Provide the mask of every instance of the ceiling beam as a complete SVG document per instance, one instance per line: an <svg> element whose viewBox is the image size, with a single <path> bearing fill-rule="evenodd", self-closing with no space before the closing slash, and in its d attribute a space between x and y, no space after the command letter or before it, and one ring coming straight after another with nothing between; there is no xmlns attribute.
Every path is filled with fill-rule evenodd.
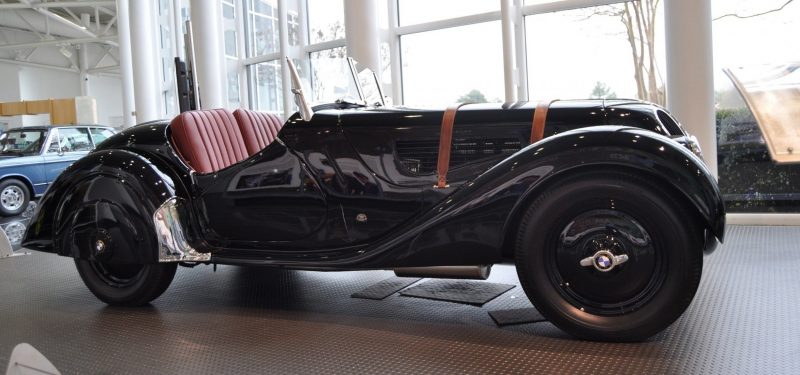
<svg viewBox="0 0 800 375"><path fill-rule="evenodd" d="M117 71L120 67L119 65L114 65L116 66L108 66L97 68L90 69L86 72L93 74L104 72L113 72Z"/></svg>
<svg viewBox="0 0 800 375"><path fill-rule="evenodd" d="M117 17L116 15L112 17L105 26L105 28L101 31L100 32L98 36L101 36L106 34L115 23L117 19Z"/></svg>
<svg viewBox="0 0 800 375"><path fill-rule="evenodd" d="M31 50L23 59L25 61L30 61L31 58L33 54L37 52L39 49L40 48L36 47L32 49Z"/></svg>
<svg viewBox="0 0 800 375"><path fill-rule="evenodd" d="M65 1L61 2L55 1L54 2L32 3L26 3L22 2L18 3L14 3L0 4L0 9L44 9L56 7L59 8L80 7L95 6L104 6L115 7L116 5L115 1Z"/></svg>
<svg viewBox="0 0 800 375"><path fill-rule="evenodd" d="M44 40L45 39L31 23L19 12L19 11L15 10L13 12L28 26L29 30L35 34L40 40Z"/></svg>
<svg viewBox="0 0 800 375"><path fill-rule="evenodd" d="M114 40L115 41L118 39L117 35L108 35L110 36L105 36L89 38L59 39L49 40L45 40L37 42L5 45L0 45L0 50L9 50L33 48L47 46L53 46L77 44L90 43L102 42Z"/></svg>
<svg viewBox="0 0 800 375"><path fill-rule="evenodd" d="M5 59L0 58L0 63L5 63L5 64L26 66L56 70L74 73L78 73L78 70L60 66L55 66L24 61Z"/></svg>
<svg viewBox="0 0 800 375"><path fill-rule="evenodd" d="M100 55L96 62L92 65L91 69L94 69L98 67L107 56L114 60L117 66L121 63L120 62L118 58L116 57L111 53L112 49L110 46L105 45L101 45L100 48L104 50L104 53Z"/></svg>
<svg viewBox="0 0 800 375"><path fill-rule="evenodd" d="M102 6L97 6L97 9L102 12L110 16L115 16L117 15L116 10L116 5L113 1L112 3L114 11L112 11Z"/></svg>
<svg viewBox="0 0 800 375"><path fill-rule="evenodd" d="M63 4L62 2L38 3L31 3L30 0L20 0L21 4L26 4L30 8L46 17L69 27L91 38L97 38L98 36L94 33L88 30L86 26L82 26L70 21L63 17L46 9L36 8L35 6L42 4L56 4L55 6L63 7L57 4ZM103 42L111 45L118 46L117 40L104 40ZM17 5L15 4L0 4L0 5ZM87 2L78 2L81 3L89 3Z"/></svg>
<svg viewBox="0 0 800 375"><path fill-rule="evenodd" d="M84 24L78 16L68 8L63 8L63 10L71 16L75 22L74 23L84 28L84 29L88 29L88 25Z"/></svg>

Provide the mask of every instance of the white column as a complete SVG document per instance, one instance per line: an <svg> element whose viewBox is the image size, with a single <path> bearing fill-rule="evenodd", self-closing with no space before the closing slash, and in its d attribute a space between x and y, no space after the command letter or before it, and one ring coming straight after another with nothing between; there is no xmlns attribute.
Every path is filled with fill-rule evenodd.
<svg viewBox="0 0 800 375"><path fill-rule="evenodd" d="M246 56L246 37L244 23L247 15L247 11L241 3L242 2L237 2L235 9L237 42L237 54L238 58L237 65L237 71L239 75L239 90L240 106L247 109L252 109L249 96L250 95L248 76L243 60ZM283 91L287 91L285 87Z"/></svg>
<svg viewBox="0 0 800 375"><path fill-rule="evenodd" d="M117 8L117 28L119 48L119 58L120 72L122 87L122 97L123 121L124 127L129 127L135 125L134 110L134 86L132 65L129 13L129 7L128 0L116 0Z"/></svg>
<svg viewBox="0 0 800 375"><path fill-rule="evenodd" d="M224 56L220 48L222 36L221 17L220 11L221 3L217 0L191 0L190 6L191 10L191 17L194 46L195 64L201 104L201 108L207 109L224 107L228 104L224 100L225 93L223 84L225 75L223 60Z"/></svg>
<svg viewBox="0 0 800 375"><path fill-rule="evenodd" d="M712 39L712 21L710 0L668 0L664 2L665 12L667 85L667 106L682 124L688 132L696 136L703 150L705 161L712 173L717 176L717 157L714 100L714 85Z"/></svg>
<svg viewBox="0 0 800 375"><path fill-rule="evenodd" d="M399 26L398 13L399 0L388 0L388 9L390 58L392 81L392 101L394 105L403 105L402 73L401 60L400 37L396 31Z"/></svg>
<svg viewBox="0 0 800 375"><path fill-rule="evenodd" d="M137 51L132 56L133 77L135 82L135 88L134 92L136 112L136 119L139 123L160 119L160 108L159 104L161 96L160 83L158 75L159 67L153 64L156 60L156 53L159 49L156 43L153 19L155 15L153 8L154 2L148 1L135 0L129 2L129 12L131 51Z"/></svg>
<svg viewBox="0 0 800 375"><path fill-rule="evenodd" d="M79 65L80 71L79 76L81 91L81 96L90 96L89 84L88 63L88 46L86 43L78 45L78 53Z"/></svg>
<svg viewBox="0 0 800 375"><path fill-rule="evenodd" d="M379 77L381 73L378 16L378 10L377 1L373 0L344 0L345 31L347 36L346 41L347 54L358 62L357 68L360 70L367 68L372 69Z"/></svg>
<svg viewBox="0 0 800 375"><path fill-rule="evenodd" d="M279 33L280 51L282 52L282 56L287 56L289 48L288 31L288 17L287 0L278 0L279 24ZM282 57L281 62L282 82L284 83L283 96L282 100L284 105L283 118L287 120L294 110L293 101L293 94L286 88L291 86L291 77L288 65Z"/></svg>
<svg viewBox="0 0 800 375"><path fill-rule="evenodd" d="M516 61L515 42L514 33L514 7L513 0L501 0L501 17L504 69L505 91L505 102L517 102Z"/></svg>
<svg viewBox="0 0 800 375"><path fill-rule="evenodd" d="M81 96L90 96L89 87L89 78L88 71L89 67L88 54L88 44L84 43L78 46L78 56L80 73L79 76L81 91ZM87 26L91 24L89 14L83 13L81 16L81 20L83 25Z"/></svg>
<svg viewBox="0 0 800 375"><path fill-rule="evenodd" d="M173 42L174 44L176 57L178 57L186 63L184 43L183 23L181 13L181 0L173 0L172 5L172 14Z"/></svg>
<svg viewBox="0 0 800 375"><path fill-rule="evenodd" d="M516 66L517 92L517 100L524 101L529 100L527 73L527 57L524 52L527 50L526 41L524 17L522 12L523 0L514 0L514 11L513 18L515 22L514 27L514 38L516 49Z"/></svg>

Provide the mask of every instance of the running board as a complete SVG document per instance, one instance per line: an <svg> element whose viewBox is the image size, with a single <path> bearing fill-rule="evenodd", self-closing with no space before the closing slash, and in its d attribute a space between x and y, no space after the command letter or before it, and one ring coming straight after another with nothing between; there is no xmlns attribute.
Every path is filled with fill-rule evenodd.
<svg viewBox="0 0 800 375"><path fill-rule="evenodd" d="M412 267L394 268L395 275L399 277L413 277L436 278L461 279L470 279L485 280L489 277L492 265L468 266L446 266L424 267Z"/></svg>

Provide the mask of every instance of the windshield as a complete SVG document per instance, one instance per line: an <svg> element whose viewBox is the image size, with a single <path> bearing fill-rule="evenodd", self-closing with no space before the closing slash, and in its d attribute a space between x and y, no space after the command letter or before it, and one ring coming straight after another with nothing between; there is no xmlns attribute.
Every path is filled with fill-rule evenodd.
<svg viewBox="0 0 800 375"><path fill-rule="evenodd" d="M10 130L0 136L0 153L4 154L29 155L39 155L45 136L46 130Z"/></svg>

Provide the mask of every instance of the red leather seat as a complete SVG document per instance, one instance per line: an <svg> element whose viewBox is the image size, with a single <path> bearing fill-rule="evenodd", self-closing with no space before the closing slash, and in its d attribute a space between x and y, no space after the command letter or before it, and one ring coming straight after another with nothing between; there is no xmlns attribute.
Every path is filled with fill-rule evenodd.
<svg viewBox="0 0 800 375"><path fill-rule="evenodd" d="M252 111L240 108L234 111L233 114L244 138L249 155L253 155L266 147L275 140L283 124L279 118L271 113Z"/></svg>
<svg viewBox="0 0 800 375"><path fill-rule="evenodd" d="M172 120L170 124L172 141L178 153L190 167L199 173L210 173L220 170L245 159L249 156L241 133L232 114L224 109L190 111L182 113Z"/></svg>

